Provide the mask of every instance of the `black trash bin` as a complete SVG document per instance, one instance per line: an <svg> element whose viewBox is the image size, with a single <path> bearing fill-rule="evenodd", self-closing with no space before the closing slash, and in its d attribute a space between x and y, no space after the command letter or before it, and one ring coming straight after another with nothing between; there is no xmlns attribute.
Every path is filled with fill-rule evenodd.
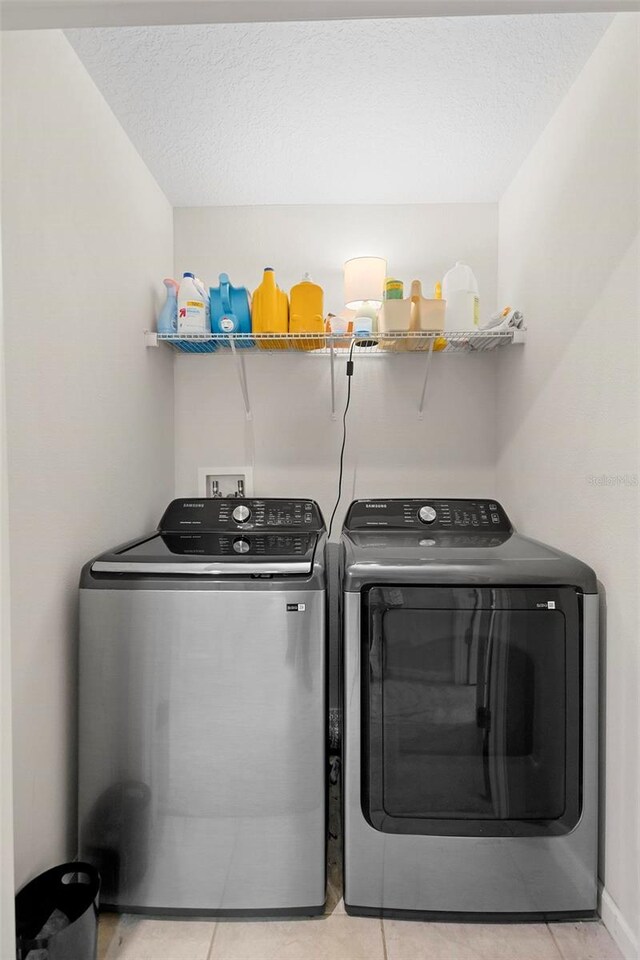
<svg viewBox="0 0 640 960"><path fill-rule="evenodd" d="M16 930L17 960L97 960L97 931L100 876L95 867L85 862L74 861L57 866L43 873L27 884L16 896Z"/></svg>

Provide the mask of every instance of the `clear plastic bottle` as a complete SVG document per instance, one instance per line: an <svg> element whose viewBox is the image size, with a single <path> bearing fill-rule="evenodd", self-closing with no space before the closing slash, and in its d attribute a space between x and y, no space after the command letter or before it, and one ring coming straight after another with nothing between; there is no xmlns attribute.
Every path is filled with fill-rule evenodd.
<svg viewBox="0 0 640 960"><path fill-rule="evenodd" d="M463 331L477 329L479 322L479 297L477 281L471 268L459 260L445 275L443 279L442 290L443 298L446 302L446 311L445 328L450 331Z"/></svg>

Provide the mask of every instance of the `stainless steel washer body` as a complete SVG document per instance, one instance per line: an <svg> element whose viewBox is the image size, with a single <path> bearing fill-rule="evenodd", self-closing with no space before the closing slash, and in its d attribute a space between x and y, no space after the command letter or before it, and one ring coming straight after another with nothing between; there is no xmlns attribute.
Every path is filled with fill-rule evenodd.
<svg viewBox="0 0 640 960"><path fill-rule="evenodd" d="M594 572L575 558L516 534L500 505L490 501L376 500L352 503L342 536L344 674L343 731L345 903L348 914L438 919L506 919L589 917L595 915L597 890L598 597Z"/></svg>
<svg viewBox="0 0 640 960"><path fill-rule="evenodd" d="M308 915L322 912L325 898L326 793L325 529L319 510L309 501L243 501L251 513L236 521L231 514L234 501L176 501L165 515L163 533L126 544L86 565L82 573L80 595L79 821L81 857L97 864L102 874L101 904L117 910L180 915Z"/></svg>

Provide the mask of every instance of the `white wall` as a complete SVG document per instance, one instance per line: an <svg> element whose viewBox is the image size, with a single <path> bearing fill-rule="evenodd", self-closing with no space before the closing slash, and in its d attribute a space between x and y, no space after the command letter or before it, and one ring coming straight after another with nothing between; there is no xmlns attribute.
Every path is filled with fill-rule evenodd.
<svg viewBox="0 0 640 960"><path fill-rule="evenodd" d="M142 331L153 322L160 279L172 270L172 210L62 33L3 35L3 236L9 475L14 724L14 789L16 884L76 851L75 688L77 582L81 564L101 549L154 527L173 487L173 391L171 358L160 351L145 350Z"/></svg>
<svg viewBox="0 0 640 960"><path fill-rule="evenodd" d="M4 318L2 291L2 262L0 258L0 956L12 957L15 953L14 926L13 920L14 910L13 809L12 744L11 640L10 633L9 604L8 477L6 455ZM2 113L2 48L0 44L0 125ZM1 211L0 206L0 247L2 238ZM0 153L0 183L2 174L2 158Z"/></svg>
<svg viewBox="0 0 640 960"><path fill-rule="evenodd" d="M493 311L496 297L497 206L489 204L393 206L293 206L186 208L175 210L175 274L192 269L209 282L216 282L219 271L229 272L232 282L254 288L260 282L264 265L273 265L278 283L287 290L308 270L325 291L325 309L337 312L343 307L342 264L348 257L370 253L387 257L389 272L409 282L414 276L422 279L425 293L457 258L471 262L478 276L484 315ZM420 422L417 413L425 356L405 356L356 360L350 412L344 507L353 496L429 495L495 495L495 355L466 356L434 355L425 416ZM296 495L316 497L328 519L335 496L342 424L330 419L330 369L327 357L252 355L246 358L255 440L255 493L262 495ZM244 463L251 459L252 437L245 420L232 357L217 355L210 357L181 356L176 363L176 492L184 496L197 492L197 467ZM344 359L335 365L340 415L344 404L346 379Z"/></svg>
<svg viewBox="0 0 640 960"><path fill-rule="evenodd" d="M518 357L499 357L500 444L498 494L513 512L519 529L575 553L594 567L606 590L606 717L604 806L606 811L601 873L604 879L603 915L628 957L636 957L640 931L638 749L639 507L638 486L639 370L639 209L638 90L639 16L625 15L617 17L500 202L499 299L521 305L529 321L528 343Z"/></svg>

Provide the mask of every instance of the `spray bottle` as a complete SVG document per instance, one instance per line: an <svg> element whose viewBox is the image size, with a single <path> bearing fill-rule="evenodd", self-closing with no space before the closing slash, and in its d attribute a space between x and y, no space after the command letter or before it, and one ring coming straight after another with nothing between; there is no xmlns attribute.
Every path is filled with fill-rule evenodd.
<svg viewBox="0 0 640 960"><path fill-rule="evenodd" d="M157 322L157 333L165 335L175 335L177 331L177 312L178 314L177 299L179 286L178 282L170 278L166 278L163 280L166 290L166 300L158 317Z"/></svg>

